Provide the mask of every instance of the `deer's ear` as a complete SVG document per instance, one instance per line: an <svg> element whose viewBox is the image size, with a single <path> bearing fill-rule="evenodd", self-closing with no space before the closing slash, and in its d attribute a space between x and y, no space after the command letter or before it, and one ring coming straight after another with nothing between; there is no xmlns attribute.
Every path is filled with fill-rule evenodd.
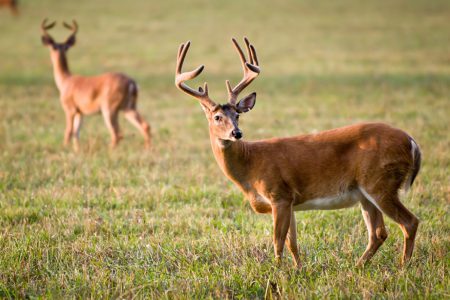
<svg viewBox="0 0 450 300"><path fill-rule="evenodd" d="M66 47L69 48L73 46L73 44L74 46L76 42L76 38L75 35L71 35L67 40L65 43Z"/></svg>
<svg viewBox="0 0 450 300"><path fill-rule="evenodd" d="M250 111L254 106L256 102L256 93L254 92L239 101L236 106L238 112L240 113L244 113Z"/></svg>
<svg viewBox="0 0 450 300"><path fill-rule="evenodd" d="M42 38L42 43L46 46L51 45L55 44L54 43L53 39L49 36L47 35L43 35Z"/></svg>

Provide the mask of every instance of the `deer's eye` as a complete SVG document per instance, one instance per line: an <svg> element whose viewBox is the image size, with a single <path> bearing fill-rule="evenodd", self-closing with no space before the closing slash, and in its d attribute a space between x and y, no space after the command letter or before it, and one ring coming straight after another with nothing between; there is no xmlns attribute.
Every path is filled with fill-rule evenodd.
<svg viewBox="0 0 450 300"><path fill-rule="evenodd" d="M217 121L219 121L223 118L219 115L215 115L217 116L214 116L214 120Z"/></svg>

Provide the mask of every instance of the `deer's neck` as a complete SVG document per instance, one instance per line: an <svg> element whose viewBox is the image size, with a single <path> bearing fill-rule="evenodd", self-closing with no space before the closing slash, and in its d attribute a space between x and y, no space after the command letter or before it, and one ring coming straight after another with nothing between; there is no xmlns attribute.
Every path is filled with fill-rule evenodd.
<svg viewBox="0 0 450 300"><path fill-rule="evenodd" d="M66 55L64 52L60 51L52 51L51 56L53 67L54 79L57 86L60 91L63 89L64 83L67 78L71 75L68 64Z"/></svg>
<svg viewBox="0 0 450 300"><path fill-rule="evenodd" d="M248 187L247 180L251 162L250 157L250 148L247 142L239 141L235 141L221 140L210 133L210 139L213 152L216 160L225 175L242 189L247 191Z"/></svg>

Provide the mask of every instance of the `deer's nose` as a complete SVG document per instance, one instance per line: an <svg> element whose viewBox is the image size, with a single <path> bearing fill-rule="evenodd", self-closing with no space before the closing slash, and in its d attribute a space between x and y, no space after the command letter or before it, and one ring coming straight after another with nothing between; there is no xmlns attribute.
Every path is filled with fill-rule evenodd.
<svg viewBox="0 0 450 300"><path fill-rule="evenodd" d="M242 132L238 129L236 129L232 131L232 136L237 139L243 138L242 137Z"/></svg>

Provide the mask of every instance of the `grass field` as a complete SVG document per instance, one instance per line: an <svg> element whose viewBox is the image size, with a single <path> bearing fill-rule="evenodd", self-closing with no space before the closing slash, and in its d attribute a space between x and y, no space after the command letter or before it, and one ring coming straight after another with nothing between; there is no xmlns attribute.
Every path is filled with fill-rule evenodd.
<svg viewBox="0 0 450 300"><path fill-rule="evenodd" d="M262 298L266 296L288 298L450 298L450 237L449 209L450 199L450 98L450 3L446 1L317 1L194 1L100 0L93 1L21 0L21 17L13 18L6 9L0 11L0 298ZM275 265L271 239L272 222L269 216L255 214L238 190L221 174L210 149L206 122L199 104L174 88L175 55L179 44L190 39L192 44L185 68L190 69L200 64L207 66L200 80L208 80L212 97L222 103L226 98L225 79L238 80L242 76L239 62L230 41L231 36L240 38L246 34L258 50L262 73L249 89L259 92L256 108L241 119L246 140L313 132L363 121L383 121L403 129L415 137L424 152L422 169L412 190L402 201L421 219L413 261L407 268L398 268L403 238L397 225L386 219L389 238L368 266L355 269L354 264L366 247L366 230L359 207L345 210L297 212L298 237L304 268L297 273L287 252L281 268ZM76 18L80 25L77 44L68 54L72 73L88 75L119 70L134 76L140 87L139 108L153 127L154 151L144 152L142 138L122 117L121 124L126 137L115 151L108 150L109 136L100 116L87 117L83 125L80 154L62 147L64 117L53 80L48 50L41 45L39 25L44 16L61 21ZM68 32L60 26L52 32L58 40L64 39Z"/></svg>

